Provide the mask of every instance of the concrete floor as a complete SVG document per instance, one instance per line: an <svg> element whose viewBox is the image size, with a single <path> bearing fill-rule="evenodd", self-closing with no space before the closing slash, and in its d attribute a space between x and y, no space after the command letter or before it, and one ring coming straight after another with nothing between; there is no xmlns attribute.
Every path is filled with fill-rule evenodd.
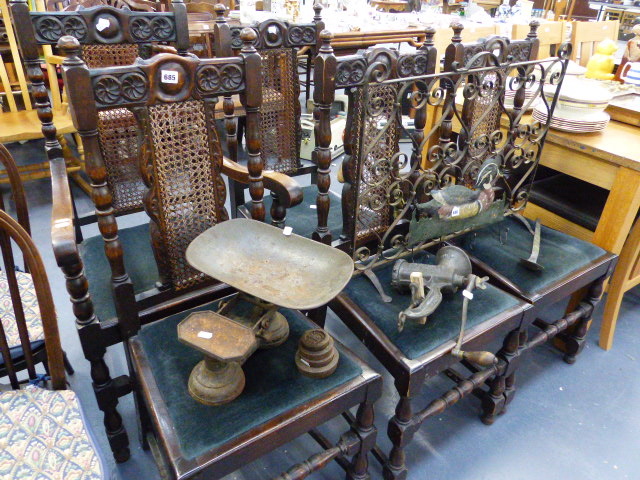
<svg viewBox="0 0 640 480"><path fill-rule="evenodd" d="M640 479L640 436L640 416L633 411L640 400L640 324L637 320L640 306L640 289L627 293L623 304L613 350L605 353L596 344L601 319L602 303L598 309L587 345L574 366L567 366L550 346L543 346L527 356L518 375L518 392L507 413L489 428L478 421L479 401L471 396L424 424L407 450L410 479L511 480ZM69 379L72 389L78 393L107 460L111 463L114 478L145 480L159 477L151 455L141 450L137 439L135 413L131 396L121 399L119 408L130 436L132 456L128 462L115 467L102 426L102 419L91 390L88 366L81 353L63 277L54 260L50 242L51 189L49 179L28 182L27 187L33 235L46 264L58 314L63 346L77 372ZM329 331L385 376L384 396L375 406L379 444L386 452L391 447L386 435L386 423L393 413L397 397L391 378L384 369L334 316L330 315L327 326ZM230 479L262 479L272 477L317 451L316 445L306 435L293 441L225 478ZM446 378L430 379L415 404L419 409L452 386ZM42 143L9 146L21 162L42 160ZM127 372L122 347L112 347L106 358L113 377ZM342 471L334 464L311 478L335 479L344 477ZM345 428L344 422L337 418L323 429L334 440ZM81 214L91 209L91 201L73 185ZM119 219L121 226L145 222L144 213ZM372 478L381 478L381 467L371 460ZM87 229L85 235L96 234Z"/></svg>

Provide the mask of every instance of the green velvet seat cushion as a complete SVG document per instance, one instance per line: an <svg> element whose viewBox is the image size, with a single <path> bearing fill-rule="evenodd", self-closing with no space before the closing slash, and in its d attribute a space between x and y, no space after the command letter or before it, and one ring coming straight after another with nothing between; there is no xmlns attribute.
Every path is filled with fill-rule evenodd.
<svg viewBox="0 0 640 480"><path fill-rule="evenodd" d="M209 305L175 315L143 327L138 336L159 391L167 407L184 457L191 459L220 446L241 434L268 421L349 381L362 373L361 368L345 353L341 351L338 367L334 374L324 379L314 379L305 377L298 372L294 362L298 341L303 332L313 327L291 311L282 310L290 325L290 336L284 344L273 349L256 351L243 365L246 381L245 389L237 399L225 405L213 407L200 404L191 398L187 389L188 378L194 366L203 358L202 354L178 341L176 332L177 324L192 311L212 309L215 305Z"/></svg>
<svg viewBox="0 0 640 480"><path fill-rule="evenodd" d="M310 185L302 188L303 194L303 201L298 205L287 210L286 225L292 227L294 233L304 237L310 238L317 226L317 208L316 210L317 189L317 185ZM327 223L334 239L339 238L343 227L341 209L341 198L330 190L329 195L331 201ZM272 203L272 199L270 195L266 195L264 198L266 213L266 222L270 224L271 220L270 211ZM251 202L247 202L244 207L250 210Z"/></svg>
<svg viewBox="0 0 640 480"><path fill-rule="evenodd" d="M125 268L133 284L136 294L153 288L159 277L150 239L148 223L118 230L118 236L123 248ZM111 286L111 269L104 250L104 239L99 235L84 240L79 248L85 269L85 274L89 282L89 291L91 295L96 313L101 321L113 319L116 315Z"/></svg>
<svg viewBox="0 0 640 480"><path fill-rule="evenodd" d="M463 297L460 292L452 295L445 295L441 304L429 317L425 326L408 319L402 332L397 329L398 314L408 306L411 298L410 294L400 294L390 287L393 262L374 270L385 290L392 298L392 302L384 303L368 278L363 275L355 276L347 286L344 291L371 319L380 328L393 344L397 346L407 358L414 359L431 351L449 340L456 339L459 332ZM519 302L516 298L488 284L487 290L474 290L474 298L469 304L467 328L473 327L491 319L499 314L517 306ZM435 263L435 256L427 253L422 253L406 259L410 261L431 264Z"/></svg>
<svg viewBox="0 0 640 480"><path fill-rule="evenodd" d="M568 275L579 270L606 253L603 249L590 243L544 226L541 227L541 242L538 263L545 268L541 271L531 271L520 264L520 259L529 257L532 249L533 237L523 224L515 218L508 217L501 222L467 234L456 241L460 246L514 283L528 295L533 295L541 292L550 285Z"/></svg>

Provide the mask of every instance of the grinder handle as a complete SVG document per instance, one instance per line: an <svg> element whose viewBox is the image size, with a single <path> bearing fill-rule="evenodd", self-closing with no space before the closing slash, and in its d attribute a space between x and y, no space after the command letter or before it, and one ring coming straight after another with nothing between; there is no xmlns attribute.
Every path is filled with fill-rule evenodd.
<svg viewBox="0 0 640 480"><path fill-rule="evenodd" d="M417 320L428 316L436 310L442 300L442 294L438 285L433 287L430 287L428 292L420 304L414 307L407 308L403 313L407 319Z"/></svg>

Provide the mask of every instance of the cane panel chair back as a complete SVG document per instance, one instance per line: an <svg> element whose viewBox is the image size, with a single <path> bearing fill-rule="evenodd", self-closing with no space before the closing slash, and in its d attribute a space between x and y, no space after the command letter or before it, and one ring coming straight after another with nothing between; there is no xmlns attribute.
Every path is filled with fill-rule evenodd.
<svg viewBox="0 0 640 480"><path fill-rule="evenodd" d="M302 135L300 122L301 112L299 99L300 91L297 53L304 48L311 48L311 56L319 49L319 34L325 28L320 16L321 6L316 4L314 22L307 24L292 24L275 20L268 20L251 26L257 36L256 47L262 58L262 87L263 95L260 130L261 152L264 168L282 173L295 175L300 167L300 150ZM214 47L217 56L226 56L237 53L242 45L240 34L243 27L228 25L224 16L225 10L217 8L218 17L214 35L216 40Z"/></svg>
<svg viewBox="0 0 640 480"><path fill-rule="evenodd" d="M36 76L40 61L38 53L39 44L47 48L56 45L61 36L70 35L77 39L82 46L82 56L89 68L130 65L139 57L148 58L154 51L161 51L171 48L160 46L171 44L183 55L189 47L186 11L181 1L175 2L172 13L138 12L103 5L71 11L47 12L30 12L26 1L17 0L11 2L11 13L19 35L22 52L25 62L32 66L30 77ZM105 154L105 166L107 170L107 182L113 198L113 206L116 215L141 210L144 187L138 168L139 145L140 141L135 118L127 107L99 113L98 130Z"/></svg>
<svg viewBox="0 0 640 480"><path fill-rule="evenodd" d="M402 103L397 84L372 84L363 80L368 76L374 76L381 72L388 72L392 79L434 74L437 61L437 53L433 43L434 30L426 29L427 38L423 45L415 54L399 55L393 50L378 48L363 53L339 58L337 62L335 88L347 88L349 103L347 122L345 130L345 158L341 167L344 180L342 196L343 224L343 238L349 239L351 250L383 235L393 220L393 206L382 200L391 186L394 175L387 172L388 168L401 169L410 162L420 162L418 157L407 158L400 151L400 138L402 131L402 111L397 109L396 101ZM423 117L416 111L415 126L417 135L424 128ZM404 97L410 96L412 92L404 92Z"/></svg>
<svg viewBox="0 0 640 480"><path fill-rule="evenodd" d="M435 63L436 53L427 46L424 59L401 56L391 51L373 51L337 59L336 88L350 88L353 100L345 135L345 161L343 165L343 248L353 256L357 270L366 270L500 219L524 208L549 125L524 119L524 88L535 88L550 119L568 60L569 47L560 48L560 56L540 61L528 61L536 44L533 40L527 45L496 37L471 48L454 41L446 52L457 54L448 72L424 73L426 69L412 70L409 66ZM402 123L401 101L408 97L414 112L415 131L409 131ZM411 138L410 153L394 145L400 133ZM506 89L516 90L513 107L505 108L504 99ZM493 131L485 131L488 117L497 119L492 125ZM424 131L428 112L437 116ZM506 122L504 126L499 123L502 116Z"/></svg>
<svg viewBox="0 0 640 480"><path fill-rule="evenodd" d="M260 106L260 58L251 44L256 36L248 30L240 57L200 60L191 55L159 54L148 60L138 59L134 65L90 70L80 58L79 42L72 37L65 37L59 42L66 55L63 70L74 120L81 133L87 156L88 171L94 185L104 185L104 162L105 150L96 131L98 112L127 108L133 110L144 139L140 166L145 187L144 206L150 218L151 240L162 283L179 290L195 286L204 281L204 275L192 269L186 262L185 251L190 242L206 229L227 218L225 207L226 189L221 173L223 158L219 140L214 127L214 109L219 96L242 93L248 120L250 191L254 200L253 217L263 221L262 184L258 143L254 133ZM123 270L121 251L110 256L111 250L122 250L113 231L115 223L107 191L98 189L96 206L100 229L104 239L114 278Z"/></svg>

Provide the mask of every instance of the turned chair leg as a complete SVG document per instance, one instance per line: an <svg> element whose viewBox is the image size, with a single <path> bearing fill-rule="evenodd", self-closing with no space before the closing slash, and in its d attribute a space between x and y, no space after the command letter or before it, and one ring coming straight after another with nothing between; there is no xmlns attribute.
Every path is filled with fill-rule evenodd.
<svg viewBox="0 0 640 480"><path fill-rule="evenodd" d="M567 336L565 342L565 350L564 361L569 364L575 363L577 355L581 352L584 347L586 341L586 337L593 313L603 293L606 276L602 276L590 285L586 298L581 302L580 306L586 307L585 313L580 318L577 322L575 327Z"/></svg>
<svg viewBox="0 0 640 480"><path fill-rule="evenodd" d="M405 454L404 449L410 442L414 432L410 427L413 415L410 396L402 395L397 405L394 417L389 421L388 428L388 433L393 445L387 462L383 468L383 476L385 480L404 480L407 476L407 471Z"/></svg>
<svg viewBox="0 0 640 480"><path fill-rule="evenodd" d="M502 414L506 412L506 408L510 403L515 395L516 388L515 386L516 378L516 374L517 368L513 367L511 374L508 375L505 380L505 403L502 412ZM522 329L519 334L518 349L518 356L527 343L527 336L528 334L527 329ZM513 359L510 359L510 363L513 364Z"/></svg>
<svg viewBox="0 0 640 480"><path fill-rule="evenodd" d="M273 192L271 192L272 204L270 211L270 213L272 220L272 225L280 228L284 228L286 219L286 210L281 204L277 195Z"/></svg>
<svg viewBox="0 0 640 480"><path fill-rule="evenodd" d="M376 429L374 425L374 413L373 404L365 402L359 406L354 424L353 423L352 428L357 433L360 439L360 448L353 458L346 477L349 480L364 480L370 478L368 456L370 451L375 447L376 435Z"/></svg>
<svg viewBox="0 0 640 480"><path fill-rule="evenodd" d="M520 343L520 330L513 330L507 336L504 341L503 346L496 356L505 362L505 368L488 382L489 390L482 398L482 410L481 421L487 425L493 424L496 416L504 412L506 406L507 392L507 379L509 379L510 396L514 393L515 372L509 367L513 358L518 354Z"/></svg>

